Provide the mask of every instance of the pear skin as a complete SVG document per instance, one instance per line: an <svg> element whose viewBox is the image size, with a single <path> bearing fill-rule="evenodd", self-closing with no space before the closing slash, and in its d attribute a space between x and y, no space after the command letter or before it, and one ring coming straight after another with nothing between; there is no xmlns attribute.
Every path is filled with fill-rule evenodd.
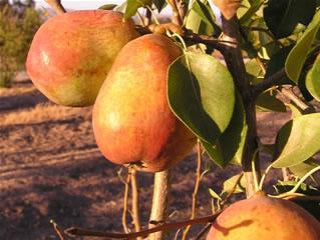
<svg viewBox="0 0 320 240"><path fill-rule="evenodd" d="M112 11L100 10L84 10L65 13L54 17L46 21L39 29L35 35L28 53L26 64L27 72L36 87L51 100L56 103L67 106L80 107L93 105L99 90L109 71L115 58L123 46L134 38L138 37L138 33L135 31L133 22L130 20L124 22L122 13Z"/></svg>
<svg viewBox="0 0 320 240"><path fill-rule="evenodd" d="M153 172L165 170L173 165L187 155L193 147L197 138L178 120L169 107L167 97L167 74L169 66L174 60L182 54L181 49L168 38L159 34L150 34L138 38L128 43L119 53L106 80L101 88L93 109L93 130L98 147L106 158L114 163L134 166L140 170Z"/></svg>
<svg viewBox="0 0 320 240"><path fill-rule="evenodd" d="M287 200L272 198L258 194L249 199L239 201L233 204L229 207L220 215L214 223L206 239L207 240L291 240L320 240L320 224L312 215L302 208L294 203Z"/></svg>

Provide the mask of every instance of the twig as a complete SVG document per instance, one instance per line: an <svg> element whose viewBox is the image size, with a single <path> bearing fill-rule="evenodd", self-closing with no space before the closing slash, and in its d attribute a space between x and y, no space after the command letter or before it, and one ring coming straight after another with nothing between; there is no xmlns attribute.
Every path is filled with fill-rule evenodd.
<svg viewBox="0 0 320 240"><path fill-rule="evenodd" d="M317 167L316 167L311 170L301 178L298 182L294 187L293 189L288 192L294 193L298 190L301 185L308 177L313 176L311 175L318 171L320 171L320 166L319 166Z"/></svg>
<svg viewBox="0 0 320 240"><path fill-rule="evenodd" d="M226 44L234 44L236 43L228 40L220 39L216 39L216 38L204 35L200 35L187 31L186 30L182 37L186 41L193 44L197 43L201 43L206 45L221 52L222 54L226 49ZM148 34L152 33L147 27L137 26L135 28L137 32L138 32L142 35Z"/></svg>
<svg viewBox="0 0 320 240"><path fill-rule="evenodd" d="M286 76L286 73L284 68L283 68L271 76L255 86L253 90L253 96L254 98L258 97L261 93L270 88L274 86L280 85L284 83L283 80Z"/></svg>
<svg viewBox="0 0 320 240"><path fill-rule="evenodd" d="M266 68L262 60L258 55L257 57L255 57L257 63L265 76L266 73Z"/></svg>
<svg viewBox="0 0 320 240"><path fill-rule="evenodd" d="M150 217L150 222L149 227L153 227L154 226L162 223L166 221L167 215L167 211L168 199L170 187L170 170L166 170L161 172L156 172L154 178L154 189L152 203L152 207ZM150 240L159 240L163 239L164 232L160 231L156 233L149 236Z"/></svg>
<svg viewBox="0 0 320 240"><path fill-rule="evenodd" d="M58 15L61 14L65 13L66 11L62 4L61 5L61 0L45 0Z"/></svg>
<svg viewBox="0 0 320 240"><path fill-rule="evenodd" d="M285 68L282 68L282 69L275 73L271 76L255 86L254 85L253 93L253 97L255 98L261 94L261 93L270 88L274 86L281 85L287 82L283 81L283 80L286 76ZM308 69L313 63L318 55L320 50L320 47L316 47L309 55L304 65L304 69Z"/></svg>
<svg viewBox="0 0 320 240"><path fill-rule="evenodd" d="M310 106L306 103L293 92L292 87L289 88L281 87L280 90L282 94L286 97L299 108L305 113L310 113L314 111L313 107Z"/></svg>
<svg viewBox="0 0 320 240"><path fill-rule="evenodd" d="M270 197L281 198L286 198L290 196L306 196L306 195L299 193L297 193L297 191L299 188L308 177L312 176L315 172L320 171L320 166L318 166L311 170L301 178L293 188L289 191L288 192L277 195L269 195Z"/></svg>
<svg viewBox="0 0 320 240"><path fill-rule="evenodd" d="M177 4L177 6L180 18L182 22L182 26L184 21L184 20L187 13L188 9L187 1L181 0L179 0Z"/></svg>
<svg viewBox="0 0 320 240"><path fill-rule="evenodd" d="M280 85L287 83L285 79L286 75L285 69L283 68L274 74L270 77L266 79L262 82L258 84L254 87L253 92L254 98L256 98L264 91L270 88L275 86ZM301 99L297 96L294 93L292 89L293 87L291 85L289 89L281 86L279 86L278 89L282 95L286 97L287 98L304 112L304 113L308 113L313 112L313 108L307 104ZM258 57L257 59L258 63L264 72L265 75L266 71L263 64L262 63ZM286 177L287 175L283 170L283 176Z"/></svg>
<svg viewBox="0 0 320 240"><path fill-rule="evenodd" d="M54 229L56 233L60 239L61 240L65 240L65 239L62 232L58 226L54 221L54 220L51 219L50 222L53 226Z"/></svg>
<svg viewBox="0 0 320 240"><path fill-rule="evenodd" d="M262 191L263 189L263 185L266 178L268 174L272 168L273 167L271 163L266 169L260 180L259 186L259 190Z"/></svg>
<svg viewBox="0 0 320 240"><path fill-rule="evenodd" d="M128 204L129 191L131 178L131 173L129 169L128 174L126 181L125 182L122 178L121 180L124 184L125 185L124 196L122 219L122 223L125 233L127 233L129 232L129 228L127 224L127 220Z"/></svg>
<svg viewBox="0 0 320 240"><path fill-rule="evenodd" d="M237 188L237 187L241 180L244 174L243 171L237 178L234 185L231 190L224 199L221 203L222 206L226 204L234 193Z"/></svg>
<svg viewBox="0 0 320 240"><path fill-rule="evenodd" d="M284 197L283 199L295 201L295 200L298 201L320 201L320 196L311 196L296 194L293 195Z"/></svg>
<svg viewBox="0 0 320 240"><path fill-rule="evenodd" d="M146 13L145 17L144 26L147 26L151 24L152 20L152 9L148 8L146 8Z"/></svg>
<svg viewBox="0 0 320 240"><path fill-rule="evenodd" d="M208 223L197 235L195 239L196 240L198 240L211 228L212 224L213 223Z"/></svg>
<svg viewBox="0 0 320 240"><path fill-rule="evenodd" d="M145 21L144 18L139 11L137 11L136 16L137 16L142 27L146 27Z"/></svg>
<svg viewBox="0 0 320 240"><path fill-rule="evenodd" d="M72 237L75 236L99 237L105 237L113 239L129 239L139 237L144 237L152 233L159 232L159 231L177 229L190 225L199 224L205 224L214 222L217 217L221 214L221 211L211 215L200 218L178 222L170 223L165 223L158 226L137 232L127 233L128 234L123 233L101 232L87 229L71 227L71 228L65 230L65 233Z"/></svg>
<svg viewBox="0 0 320 240"><path fill-rule="evenodd" d="M192 201L191 218L189 219L193 219L196 218L197 210L197 197L201 180L201 173L202 155L202 150L201 143L198 139L197 146L197 161L196 178L194 190L192 196ZM186 240L191 227L192 226L187 226L184 232L183 233L182 240Z"/></svg>
<svg viewBox="0 0 320 240"><path fill-rule="evenodd" d="M171 6L172 10L172 23L176 24L180 26L183 24L183 19L181 18L178 6L178 4L177 0L167 0L167 3Z"/></svg>
<svg viewBox="0 0 320 240"><path fill-rule="evenodd" d="M288 181L289 179L288 168L284 167L281 168L282 171L283 181Z"/></svg>
<svg viewBox="0 0 320 240"><path fill-rule="evenodd" d="M202 177L201 171L202 159L202 148L201 143L198 139L197 146L197 164L196 175L196 179L194 191L192 195L192 210L191 219L192 219L196 218L197 210L197 197Z"/></svg>
<svg viewBox="0 0 320 240"><path fill-rule="evenodd" d="M188 33L183 36L183 39L184 37L185 41L188 41L192 43L201 43L211 47L211 48L215 49L219 51L223 54L227 51L226 46L228 44L235 44L235 42L229 39L230 40L224 39L217 39L213 37L209 37L204 35L200 35L192 33Z"/></svg>
<svg viewBox="0 0 320 240"><path fill-rule="evenodd" d="M273 41L274 42L281 46L282 47L284 47L283 43L274 37L272 33L267 29L265 28L255 27L251 27L241 26L244 28L252 31L256 31L263 32L268 35L268 37L272 39Z"/></svg>
<svg viewBox="0 0 320 240"><path fill-rule="evenodd" d="M176 231L175 235L174 240L178 240L179 235L182 229L180 228Z"/></svg>
<svg viewBox="0 0 320 240"><path fill-rule="evenodd" d="M257 31L266 33L270 38L274 40L275 38L273 35L268 29L259 27L254 27L250 26L250 27L243 26L243 28L253 31Z"/></svg>
<svg viewBox="0 0 320 240"><path fill-rule="evenodd" d="M129 169L129 170L131 174L131 180L132 198L132 216L135 229L136 232L139 232L141 229L140 217L139 204L139 197L138 186L137 181L136 170L132 168ZM138 240L143 240L140 238L138 238Z"/></svg>

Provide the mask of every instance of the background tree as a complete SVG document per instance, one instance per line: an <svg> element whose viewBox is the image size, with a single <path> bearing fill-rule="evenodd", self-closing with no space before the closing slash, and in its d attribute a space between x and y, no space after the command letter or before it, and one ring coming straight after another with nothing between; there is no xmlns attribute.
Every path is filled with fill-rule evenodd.
<svg viewBox="0 0 320 240"><path fill-rule="evenodd" d="M0 1L0 86L10 86L11 80L17 71L23 70L25 61L30 44L35 33L41 23L41 17L39 12L34 8L35 6L34 1L14 1L10 3L6 0Z"/></svg>

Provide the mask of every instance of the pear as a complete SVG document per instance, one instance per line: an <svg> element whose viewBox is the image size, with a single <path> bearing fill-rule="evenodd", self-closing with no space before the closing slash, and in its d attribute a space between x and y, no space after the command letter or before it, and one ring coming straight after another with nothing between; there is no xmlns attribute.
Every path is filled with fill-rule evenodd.
<svg viewBox="0 0 320 240"><path fill-rule="evenodd" d="M290 240L320 240L320 223L310 214L305 210L294 203L287 200L272 198L268 197L261 193L259 193L249 199L239 201L233 204L220 214L211 228L206 240Z"/></svg>
<svg viewBox="0 0 320 240"><path fill-rule="evenodd" d="M164 170L172 166L188 154L196 142L196 138L172 112L168 104L167 95L167 74L169 66L174 60L182 54L181 49L165 36L158 34L150 34L138 38L128 43L119 53L99 93L93 109L93 128L96 141L99 148L105 157L112 162L119 164L129 165L143 171L155 172Z"/></svg>
<svg viewBox="0 0 320 240"><path fill-rule="evenodd" d="M84 10L65 13L54 17L45 22L36 33L34 37L28 53L26 64L27 72L36 87L51 100L56 103L67 106L80 107L93 105L99 90L109 71L116 56L124 45L138 36L134 28L134 23L130 20L123 22L123 14L115 11L97 10Z"/></svg>

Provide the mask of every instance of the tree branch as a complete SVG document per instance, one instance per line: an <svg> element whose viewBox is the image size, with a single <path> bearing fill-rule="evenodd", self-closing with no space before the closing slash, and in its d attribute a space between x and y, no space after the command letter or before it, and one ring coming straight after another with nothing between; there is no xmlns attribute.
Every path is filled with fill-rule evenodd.
<svg viewBox="0 0 320 240"><path fill-rule="evenodd" d="M152 203L152 207L150 217L150 222L149 227L152 227L162 223L166 221L167 215L167 211L168 199L170 184L170 170L166 170L161 172L156 172L154 178L154 189ZM160 231L156 233L151 235L150 238L152 240L162 240L164 235L163 231Z"/></svg>
<svg viewBox="0 0 320 240"><path fill-rule="evenodd" d="M186 41L193 44L200 43L204 44L223 53L226 49L226 44L236 44L233 42L228 40L224 40L216 39L216 38L204 35L200 35L187 31L186 30L182 37ZM137 25L135 29L138 32L142 35L153 33L148 28L140 26Z"/></svg>
<svg viewBox="0 0 320 240"><path fill-rule="evenodd" d="M253 96L254 98L258 97L261 93L270 88L274 86L285 84L286 82L283 81L283 80L286 76L285 68L282 68L282 69L275 73L271 76L255 86L254 85L253 92ZM309 55L305 62L304 66L304 70L308 69L314 62L316 57L318 56L320 49L320 47L316 47Z"/></svg>
<svg viewBox="0 0 320 240"><path fill-rule="evenodd" d="M162 224L156 227L147 229L139 232L127 233L128 234L123 233L119 233L105 232L95 231L88 229L78 228L72 227L65 230L65 232L68 236L73 237L78 236L97 237L101 237L115 239L130 239L138 237L145 237L150 234L153 233L165 230L170 230L177 229L190 225L201 224L205 224L214 222L217 217L221 214L221 211L211 215L200 218L178 222Z"/></svg>
<svg viewBox="0 0 320 240"><path fill-rule="evenodd" d="M284 68L283 68L271 76L255 86L254 85L253 92L253 98L255 98L257 97L266 90L274 86L280 85L284 83L283 82L282 80L286 77L286 73Z"/></svg>
<svg viewBox="0 0 320 240"><path fill-rule="evenodd" d="M176 24L180 26L183 24L183 20L181 15L180 17L179 5L178 0L167 0L167 3L171 6L172 10L172 23Z"/></svg>
<svg viewBox="0 0 320 240"><path fill-rule="evenodd" d="M252 93L252 88L248 79L247 79L245 66L242 55L241 50L238 45L241 39L241 35L239 29L239 25L238 20L235 16L232 19L228 20L222 17L222 28L224 35L224 39L238 44L229 44L226 49L223 53L227 66L232 75L237 89L241 96L244 105L246 118L246 122L248 127L246 141L244 147L244 151L242 159L242 164L246 181L246 191L247 197L252 196L255 192L254 175L252 171L252 161L259 165L258 159L252 159L259 154L255 154L258 146L257 143L256 110L254 99ZM256 169L261 170L258 166Z"/></svg>
<svg viewBox="0 0 320 240"><path fill-rule="evenodd" d="M282 87L280 88L281 94L282 94L286 97L294 104L299 108L301 109L303 113L310 113L314 112L314 108L311 106L310 106L294 93L292 87L288 88Z"/></svg>

